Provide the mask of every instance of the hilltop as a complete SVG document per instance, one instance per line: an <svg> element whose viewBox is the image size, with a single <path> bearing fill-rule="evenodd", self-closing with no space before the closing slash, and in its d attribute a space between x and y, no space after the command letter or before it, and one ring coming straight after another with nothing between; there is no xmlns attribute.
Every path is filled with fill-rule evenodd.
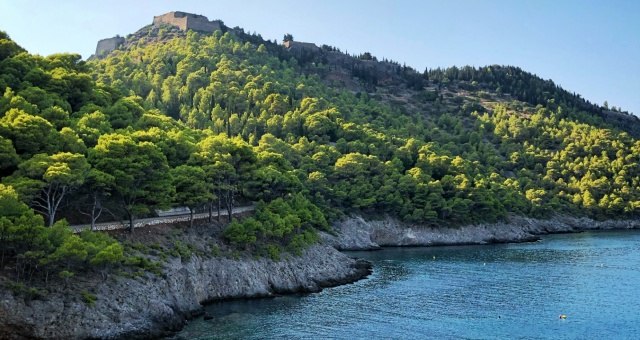
<svg viewBox="0 0 640 340"><path fill-rule="evenodd" d="M481 103L490 105L492 95L496 98L493 102L509 102L515 100L532 106L541 105L546 106L550 100L556 105L561 104L567 107L592 114L608 124L638 136L638 117L615 108L603 107L592 103L578 94L564 90L551 80L542 79L517 67L494 65L477 68L467 66L444 69L426 69L421 72L395 61L379 60L368 52L357 55L345 54L335 47L307 42L294 41L292 34L286 34L281 44L263 39L259 34L248 34L240 27L229 28L220 20L209 21L206 16L182 12L170 12L153 18L153 23L130 35L125 39L119 36L102 40L98 44L95 54L103 56L117 49L126 50L135 45L153 43L177 37L184 37L189 30L201 33L228 32L244 41L267 46L270 52L275 53L280 58L295 58L300 65L319 64L327 66L320 75L329 86L346 88L352 91L365 92L386 88L387 92L399 91L402 87L418 91L426 89L428 97L435 92L445 91L448 97L455 97L453 106L461 106L456 101L464 103ZM285 49L288 53L282 54ZM479 94L485 97L480 99Z"/></svg>

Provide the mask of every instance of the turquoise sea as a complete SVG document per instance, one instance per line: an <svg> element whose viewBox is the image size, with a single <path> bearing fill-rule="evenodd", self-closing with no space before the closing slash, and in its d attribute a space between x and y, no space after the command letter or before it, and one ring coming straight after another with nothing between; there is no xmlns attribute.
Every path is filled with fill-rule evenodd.
<svg viewBox="0 0 640 340"><path fill-rule="evenodd" d="M349 252L351 256L365 258L373 262L374 272L369 278L352 284L324 290L320 293L264 299L221 302L207 306L207 312L213 316L212 320L194 319L175 337L184 339L430 339L640 339L640 231L614 231L544 236L540 242L518 244L417 248L392 248L374 252Z"/></svg>

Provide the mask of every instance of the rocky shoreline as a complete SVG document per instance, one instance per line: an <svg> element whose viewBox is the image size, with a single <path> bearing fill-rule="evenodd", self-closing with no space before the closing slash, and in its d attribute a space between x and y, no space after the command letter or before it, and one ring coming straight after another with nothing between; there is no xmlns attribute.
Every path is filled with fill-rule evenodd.
<svg viewBox="0 0 640 340"><path fill-rule="evenodd" d="M384 247L413 246L432 246L478 244L528 242L538 240L541 235L557 233L569 233L593 230L605 230L636 229L640 228L640 220L620 220L598 221L587 218L578 218L567 216L559 216L546 220L511 215L507 221L488 224L478 224L456 227L427 227L403 222L391 217L377 220L366 220L360 216L352 216L334 224L337 235L322 234L324 242L340 250L375 250Z"/></svg>
<svg viewBox="0 0 640 340"><path fill-rule="evenodd" d="M366 261L353 259L328 246L318 245L308 248L300 257L290 257L277 262L267 259L232 259L221 257L204 258L195 256L183 262L178 258L171 259L165 267L163 278L149 274L137 279L120 278L106 280L93 289L98 297L93 307L88 305L74 294L66 292L51 293L45 299L26 301L6 290L0 292L0 339L53 338L80 339L85 338L151 338L163 336L181 328L186 320L201 311L203 303L224 299L266 297L280 294L316 292L324 288L354 282L371 274L371 264Z"/></svg>
<svg viewBox="0 0 640 340"><path fill-rule="evenodd" d="M404 223L391 217L369 221L360 216L352 216L334 224L336 235L322 234L323 244L310 247L299 257L288 256L279 261L261 258L206 257L195 255L188 259L172 258L165 264L162 277L150 274L134 279L114 276L90 288L98 298L92 307L81 299L79 291L88 287L75 287L68 291L52 292L44 298L27 301L7 290L0 291L0 339L49 338L151 338L163 336L180 329L185 321L202 313L202 305L217 300L276 296L282 294L316 292L324 288L353 282L368 276L372 271L370 262L351 258L337 250L373 250L391 246L423 246L479 244L534 241L544 234L578 232L588 230L631 229L640 228L640 221L594 221L586 218L558 217L548 220L542 220L513 216L507 221L498 223L436 228Z"/></svg>

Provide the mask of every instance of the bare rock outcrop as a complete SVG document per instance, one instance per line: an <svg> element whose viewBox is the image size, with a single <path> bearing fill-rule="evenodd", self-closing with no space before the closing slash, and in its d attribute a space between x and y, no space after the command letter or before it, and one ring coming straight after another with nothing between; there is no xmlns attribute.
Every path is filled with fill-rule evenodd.
<svg viewBox="0 0 640 340"><path fill-rule="evenodd" d="M233 259L221 257L206 258L195 256L183 262L177 257L166 263L163 276L148 275L136 279L112 278L101 283L94 289L98 298L93 306L88 305L75 294L69 294L65 292L53 293L40 300L26 301L8 291L0 291L0 339L49 338L77 339L82 338L108 338L157 337L168 331L179 329L187 318L200 309L202 303L221 299L263 297L277 294L319 291L323 288L355 281L368 275L372 269L367 261L353 259L328 246L316 245L309 248L299 257L291 257L278 261L262 258Z"/></svg>
<svg viewBox="0 0 640 340"><path fill-rule="evenodd" d="M336 235L323 234L324 241L340 250L366 250L375 249L386 246L425 246L524 242L536 240L542 235L552 233L564 233L591 230L631 229L640 228L640 221L634 220L623 220L597 221L587 218L578 218L566 216L559 216L546 220L514 216L503 222L486 224L477 224L455 227L428 227L402 222L397 219L389 217L379 220L368 221L359 216L353 216L335 223Z"/></svg>

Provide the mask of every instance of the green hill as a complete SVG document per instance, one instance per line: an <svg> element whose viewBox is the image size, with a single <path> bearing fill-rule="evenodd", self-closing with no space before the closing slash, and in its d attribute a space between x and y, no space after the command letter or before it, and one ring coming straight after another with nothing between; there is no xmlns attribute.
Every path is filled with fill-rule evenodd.
<svg viewBox="0 0 640 340"><path fill-rule="evenodd" d="M70 264L105 265L122 262L122 249L115 249L111 239L96 239L88 232L79 236L46 227L64 218L74 224L116 217L130 219L153 215L153 209L187 205L190 209L231 208L239 202L261 201L255 216L227 225L225 239L233 246L276 257L284 250L294 253L317 240L316 230L329 228L330 221L349 213L387 214L422 225L455 225L502 220L510 213L543 218L561 214L607 219L636 218L640 210L639 125L637 117L602 108L516 67L496 66L428 70L422 73L392 61L379 61L368 53L351 57L330 46L294 45L290 49L234 28L208 34L150 25L127 37L125 44L108 55L85 62L77 55L32 56L4 34L0 36L0 77L0 148L1 202L8 207L0 222L0 237L7 260L29 259L24 265L41 272L69 268Z"/></svg>

